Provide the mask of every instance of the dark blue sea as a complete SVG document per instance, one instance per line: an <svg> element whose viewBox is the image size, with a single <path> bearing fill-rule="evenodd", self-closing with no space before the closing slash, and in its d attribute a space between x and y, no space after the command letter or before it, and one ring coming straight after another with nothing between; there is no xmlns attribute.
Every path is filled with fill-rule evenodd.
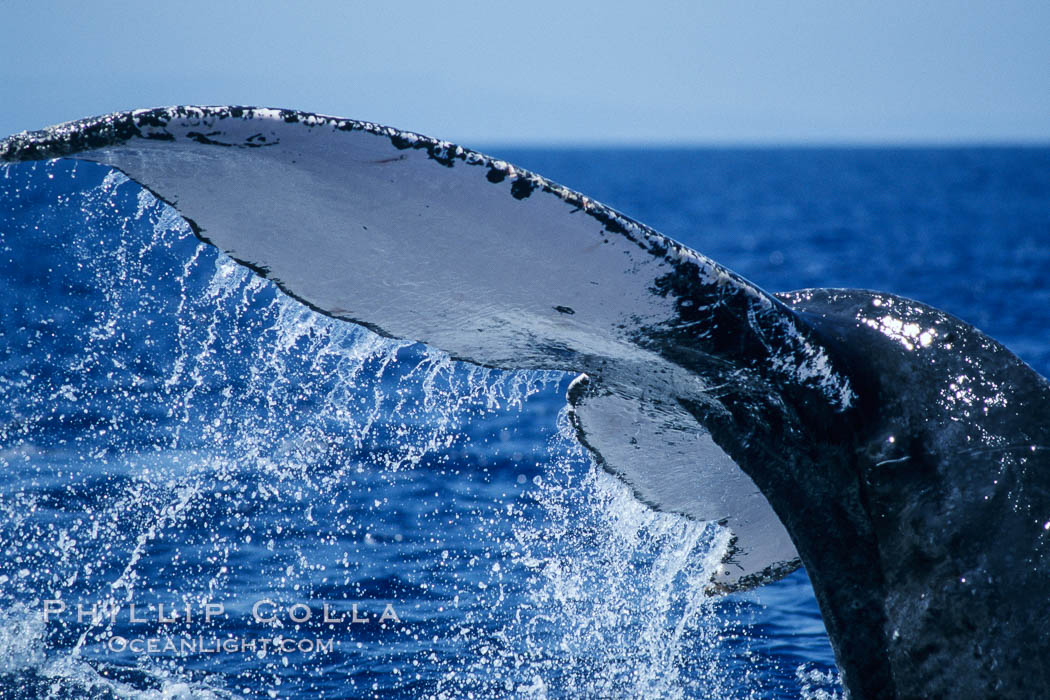
<svg viewBox="0 0 1050 700"><path fill-rule="evenodd" d="M60 162L0 167L0 621L0 698L565 698L830 698L842 696L831 649L804 570L763 589L719 598L704 597L712 528L642 507L618 481L594 466L568 431L563 411L567 374L486 370L313 313L197 239L178 216L124 176L93 164ZM715 259L771 292L818 286L886 290L938 306L988 332L1046 376L1050 368L1050 148L666 150L522 150L490 147L489 152L586 193Z"/></svg>

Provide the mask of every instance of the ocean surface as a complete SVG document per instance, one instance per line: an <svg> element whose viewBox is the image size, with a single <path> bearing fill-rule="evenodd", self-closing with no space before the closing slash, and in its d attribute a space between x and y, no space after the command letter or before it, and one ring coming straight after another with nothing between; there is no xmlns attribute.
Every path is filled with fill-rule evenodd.
<svg viewBox="0 0 1050 700"><path fill-rule="evenodd" d="M95 164L58 162L0 167L0 642L0 698L274 698L503 697L830 698L842 695L831 650L804 570L756 591L710 599L701 593L712 564L713 528L640 506L617 480L595 468L565 427L564 392L571 377L560 373L500 372L459 364L426 347L381 338L362 329L313 313L197 239L177 215L125 177ZM528 150L482 149L577 189L694 248L772 292L819 286L886 290L940 307L989 333L1046 376L1050 364L1050 148L878 149Z"/></svg>

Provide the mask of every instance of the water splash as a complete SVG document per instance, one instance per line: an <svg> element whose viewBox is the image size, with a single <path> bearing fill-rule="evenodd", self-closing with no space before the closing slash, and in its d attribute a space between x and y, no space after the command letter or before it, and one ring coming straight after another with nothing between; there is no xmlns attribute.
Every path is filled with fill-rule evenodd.
<svg viewBox="0 0 1050 700"><path fill-rule="evenodd" d="M800 664L796 669L795 674L801 689L801 697L805 700L841 700L844 696L842 692L841 680L836 672L814 668L813 664Z"/></svg>
<svg viewBox="0 0 1050 700"><path fill-rule="evenodd" d="M733 623L716 611L728 603L706 597L703 592L724 551L725 535L709 524L694 522L673 514L657 513L639 503L624 484L594 466L576 441L565 411L559 417L559 431L549 448L553 459L543 476L536 476L528 499L536 504L536 517L522 517L522 509L507 505L507 516L516 518L513 541L504 542L504 563L492 564L496 573L518 568L528 590L510 619L494 620L488 605L466 612L459 635L470 643L469 664L446 675L440 697L455 697L466 688L484 697L510 692L526 697L742 697L749 692L722 662L724 637L732 633ZM500 591L491 605L502 603L504 593L501 575Z"/></svg>
<svg viewBox="0 0 1050 700"><path fill-rule="evenodd" d="M314 313L195 238L183 220L117 172L59 162L3 168L0 229L8 270L0 281L12 308L3 321L0 434L0 572L0 604L1 688L24 687L26 695L115 697L426 696L753 696L748 633L739 601L705 599L701 592L723 544L713 528L645 508L584 455L560 412L568 376L553 372L503 372L453 362L441 352L399 341ZM320 639L311 649L200 652L211 639ZM197 637L191 654L131 649L133 638L182 644ZM327 604L342 618L370 620L331 625L321 614ZM296 620L295 605L311 610L310 619ZM252 615L259 600L272 615Z"/></svg>

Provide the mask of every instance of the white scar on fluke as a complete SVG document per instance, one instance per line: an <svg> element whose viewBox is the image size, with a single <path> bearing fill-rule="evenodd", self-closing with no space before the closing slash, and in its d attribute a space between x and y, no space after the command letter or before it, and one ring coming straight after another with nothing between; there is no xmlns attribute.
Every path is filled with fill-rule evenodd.
<svg viewBox="0 0 1050 700"><path fill-rule="evenodd" d="M750 588L776 579L806 563L847 688L854 697L934 697L971 694L1021 698L1049 685L1050 636L1033 629L1032 619L1047 619L1048 545L1041 526L1050 514L1050 385L1004 348L959 320L908 299L854 290L809 290L773 296L698 253L578 193L504 162L440 141L379 125L290 111L233 107L178 107L108 115L14 136L0 143L0 162L66 157L99 162L118 169L177 209L198 235L313 309L387 335L426 343L464 361L497 368L556 369L580 374L567 393L574 427L593 457L651 507L721 524L731 533L721 568L709 584L712 593ZM942 519L945 531L928 532L915 525L916 508ZM989 504L982 475L994 472L1006 485ZM996 449L992 454L964 453L975 438ZM964 400L948 388L961 375L969 379ZM967 576L978 583L960 594L957 581Z"/></svg>

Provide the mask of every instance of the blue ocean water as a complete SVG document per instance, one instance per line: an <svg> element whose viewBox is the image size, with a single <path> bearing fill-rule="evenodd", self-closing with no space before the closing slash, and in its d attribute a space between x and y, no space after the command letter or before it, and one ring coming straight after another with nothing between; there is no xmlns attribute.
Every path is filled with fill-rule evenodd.
<svg viewBox="0 0 1050 700"><path fill-rule="evenodd" d="M562 411L568 376L559 373L501 372L459 364L423 346L387 340L303 308L197 239L173 212L121 175L97 165L60 162L0 167L0 291L6 301L0 334L0 697L333 697L616 697L815 698L840 696L832 654L804 570L757 591L713 599L702 596L714 530L639 506L616 480L596 469L570 435ZM1050 149L492 150L488 151L597 198L702 252L772 292L814 286L883 289L931 303L989 332L1046 376L1050 357Z"/></svg>

